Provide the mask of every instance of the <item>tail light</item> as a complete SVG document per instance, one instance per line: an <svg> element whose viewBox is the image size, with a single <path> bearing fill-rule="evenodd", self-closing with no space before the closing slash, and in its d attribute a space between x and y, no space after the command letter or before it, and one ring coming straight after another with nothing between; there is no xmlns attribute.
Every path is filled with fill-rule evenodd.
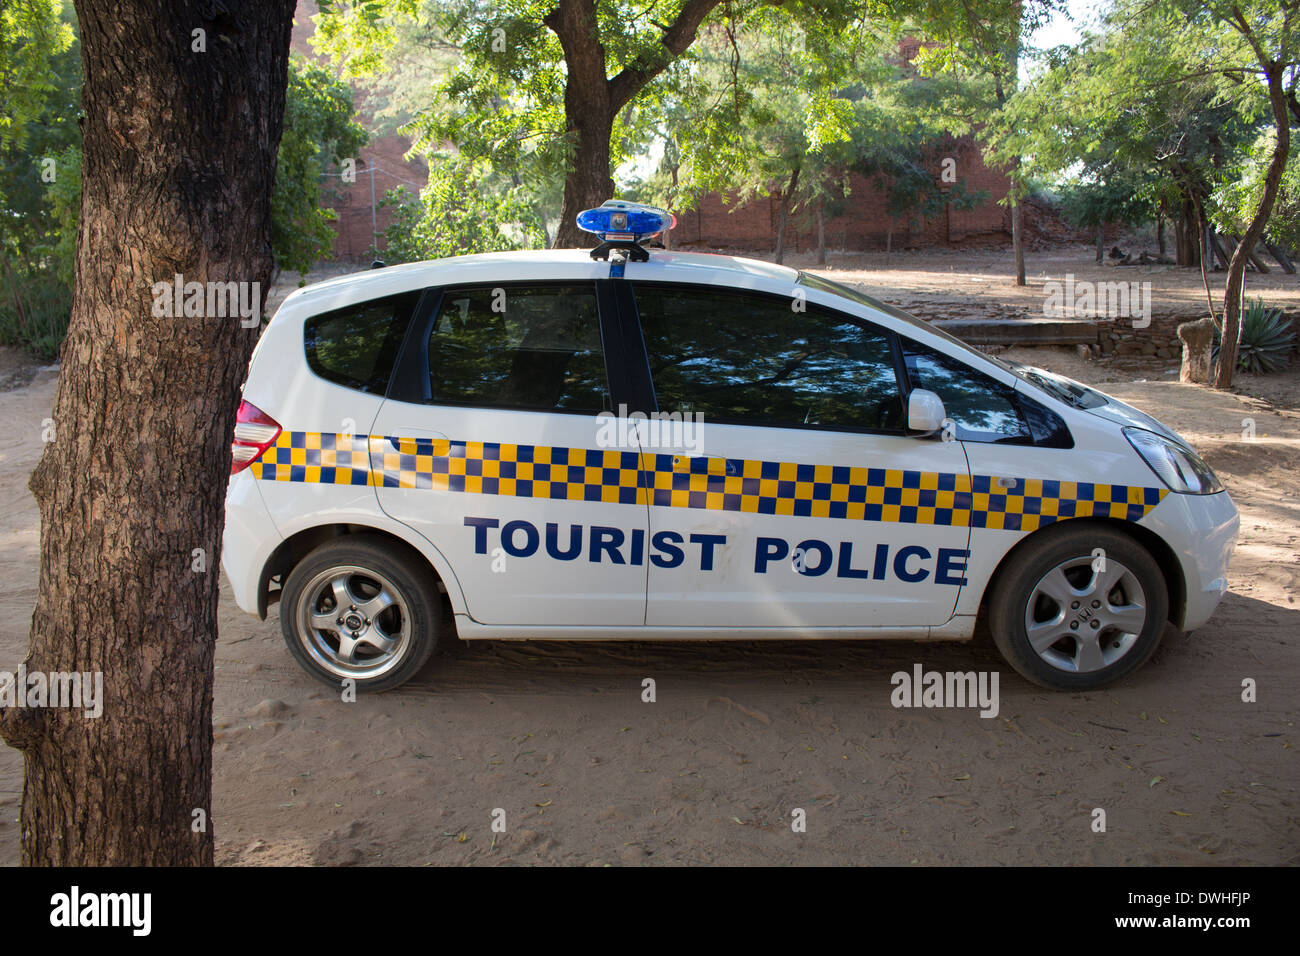
<svg viewBox="0 0 1300 956"><path fill-rule="evenodd" d="M232 446L232 456L231 475L238 473L260 457L266 449L274 443L281 432L281 427L275 420L247 401L241 401L238 411Z"/></svg>

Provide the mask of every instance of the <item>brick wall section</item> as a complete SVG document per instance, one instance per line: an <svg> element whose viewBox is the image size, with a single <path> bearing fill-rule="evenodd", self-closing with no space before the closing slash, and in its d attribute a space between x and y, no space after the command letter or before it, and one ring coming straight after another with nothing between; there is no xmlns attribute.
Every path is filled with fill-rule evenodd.
<svg viewBox="0 0 1300 956"><path fill-rule="evenodd" d="M985 167L975 143L967 136L956 141L952 150L932 157L933 173L938 180L945 155L956 159L956 176L970 192L984 191L987 195L976 207L965 211L949 208L929 221L911 221L901 217L892 223L892 248L896 250L942 245L951 246L1001 245L1010 239L1010 216L998 202L1008 192L1009 182L1003 172ZM707 193L695 209L681 215L671 238L675 248L774 250L780 213L780 194L756 198L742 204L735 194ZM847 207L841 215L827 218L825 226L827 248L860 251L885 249L890 237L891 223L887 207L888 197L878 180L851 174ZM806 206L791 212L790 252L805 252L816 247L816 226L813 208Z"/></svg>

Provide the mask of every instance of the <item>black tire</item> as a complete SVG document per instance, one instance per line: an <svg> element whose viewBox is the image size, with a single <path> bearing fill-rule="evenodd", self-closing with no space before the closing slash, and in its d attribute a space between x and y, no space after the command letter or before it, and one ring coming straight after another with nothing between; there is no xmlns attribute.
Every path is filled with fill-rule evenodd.
<svg viewBox="0 0 1300 956"><path fill-rule="evenodd" d="M417 554L376 535L358 534L333 539L313 550L288 575L280 602L281 630L290 653L308 673L337 690L345 679L354 680L357 691L378 692L396 688L420 671L451 627L434 574ZM335 585L340 580L345 581L342 593ZM336 598L344 593L346 608ZM327 626L313 627L312 620Z"/></svg>
<svg viewBox="0 0 1300 956"><path fill-rule="evenodd" d="M1116 529L1089 523L1064 522L1033 536L1011 556L999 573L988 606L990 630L998 649L1009 664L1029 681L1050 689L1079 691L1098 688L1129 676L1151 657L1160 643L1168 615L1168 590L1158 563L1140 543ZM1102 549L1100 564L1094 549ZM1036 631L1031 642L1030 625Z"/></svg>

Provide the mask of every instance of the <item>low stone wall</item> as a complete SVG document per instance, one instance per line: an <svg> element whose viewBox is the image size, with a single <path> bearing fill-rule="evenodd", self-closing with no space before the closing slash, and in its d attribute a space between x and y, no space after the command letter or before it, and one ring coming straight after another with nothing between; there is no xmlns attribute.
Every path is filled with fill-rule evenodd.
<svg viewBox="0 0 1300 956"><path fill-rule="evenodd" d="M1148 326L1136 329L1130 319L1103 320L1098 322L1098 344L1103 355L1112 354L1119 356L1147 356L1165 359L1181 359L1181 344L1176 331L1179 324L1206 317L1208 310L1197 314L1181 315L1153 315ZM1300 344L1300 310L1284 310L1284 316L1290 319L1292 329L1297 331L1297 346L1293 348L1293 355Z"/></svg>

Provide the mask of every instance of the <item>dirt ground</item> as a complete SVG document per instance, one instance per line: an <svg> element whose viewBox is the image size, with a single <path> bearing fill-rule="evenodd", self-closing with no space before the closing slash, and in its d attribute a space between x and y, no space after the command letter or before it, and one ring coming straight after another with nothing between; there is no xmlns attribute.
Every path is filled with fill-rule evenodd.
<svg viewBox="0 0 1300 956"><path fill-rule="evenodd" d="M1089 362L1067 349L1016 349L1009 356L1084 379L1160 417L1196 444L1226 483L1243 515L1229 593L1211 622L1189 636L1169 631L1158 654L1133 679L1095 694L1056 694L1037 689L1001 663L986 633L967 644L875 643L656 644L470 643L435 658L420 676L396 692L345 703L306 676L287 655L275 621L260 622L236 609L223 582L215 690L216 740L213 821L220 864L1101 864L1294 864L1300 861L1295 719L1300 672L1300 370L1243 385L1240 396L1175 384L1166 366ZM38 514L25 483L41 452L41 421L50 414L55 374L47 369L0 393L0 415L10 425L0 437L0 573L8 583L0 602L0 669L13 670L23 656L38 574ZM974 710L894 709L890 676L919 662L926 670L998 670L1001 675L1001 714L985 720ZM21 758L0 747L0 863L17 863ZM917 256L903 266L938 287L946 270ZM1258 703L1240 700L1244 678L1258 681ZM657 703L641 702L641 681L657 681ZM1093 809L1106 810L1107 833L1092 832ZM806 833L790 828L794 808L806 810ZM506 833L492 834L491 814L505 813ZM1241 438L1246 418L1255 420L1255 440Z"/></svg>
<svg viewBox="0 0 1300 956"><path fill-rule="evenodd" d="M1026 286L1018 287L1013 283L1010 256L1002 250L929 250L905 253L829 254L826 267L816 265L813 255L803 254L787 259L786 264L796 268L814 269L834 279L859 285L867 292L902 308L914 307L926 317L981 318L1002 315L1043 315L1047 281L1063 282L1067 274L1091 282L1151 282L1153 315L1183 315L1197 319L1209 314L1204 281L1199 270L1167 265L1096 265L1093 247L1077 244L1029 251L1026 256ZM1284 274L1272 258L1265 257L1270 274L1246 273L1246 298L1262 297L1268 305L1292 310L1300 308L1300 277ZM1207 278L1216 309L1221 310L1226 273L1210 271ZM1135 240L1123 243L1126 252L1157 251Z"/></svg>

